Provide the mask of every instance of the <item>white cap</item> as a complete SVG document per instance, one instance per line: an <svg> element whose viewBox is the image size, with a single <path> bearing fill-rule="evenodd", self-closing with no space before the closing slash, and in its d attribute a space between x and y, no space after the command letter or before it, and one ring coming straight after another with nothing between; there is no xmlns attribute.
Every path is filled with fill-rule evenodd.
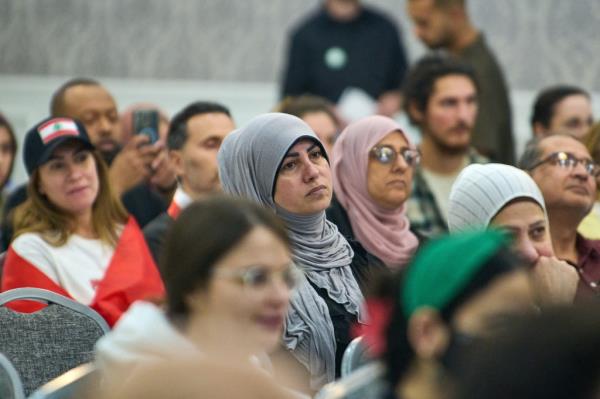
<svg viewBox="0 0 600 399"><path fill-rule="evenodd" d="M509 202L518 198L529 198L539 204L546 214L543 196L533 179L525 172L513 166L492 163L490 164L472 164L463 169L457 178L452 187L449 199L448 212L448 224L450 232L479 228L486 228L494 216Z"/></svg>

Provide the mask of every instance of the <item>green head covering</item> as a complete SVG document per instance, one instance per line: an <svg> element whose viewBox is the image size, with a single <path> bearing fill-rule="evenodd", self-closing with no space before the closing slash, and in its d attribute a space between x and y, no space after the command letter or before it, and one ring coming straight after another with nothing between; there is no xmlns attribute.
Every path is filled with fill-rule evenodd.
<svg viewBox="0 0 600 399"><path fill-rule="evenodd" d="M506 233L494 230L467 232L446 236L429 242L418 252L408 268L400 294L404 313L408 319L416 309L425 306L441 309L459 295L485 263L497 253L499 249L509 243L509 238Z"/></svg>

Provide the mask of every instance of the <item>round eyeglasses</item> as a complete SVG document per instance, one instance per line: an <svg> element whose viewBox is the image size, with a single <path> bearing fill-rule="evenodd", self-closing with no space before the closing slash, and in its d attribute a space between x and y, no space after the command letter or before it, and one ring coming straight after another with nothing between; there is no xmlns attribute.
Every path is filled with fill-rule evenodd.
<svg viewBox="0 0 600 399"><path fill-rule="evenodd" d="M396 151L393 147L386 145L380 145L372 148L370 152L371 156L372 157L382 164L389 164L394 163L399 155L403 158L407 165L411 167L417 166L420 161L420 154L418 150L409 148L403 148L399 151Z"/></svg>
<svg viewBox="0 0 600 399"><path fill-rule="evenodd" d="M242 269L218 268L214 271L214 276L219 277L232 279L244 286L244 288L252 290L262 290L274 282L275 276L283 282L288 289L294 289L298 284L302 276L301 272L293 263L284 268L276 271L265 266L257 265L249 266Z"/></svg>
<svg viewBox="0 0 600 399"><path fill-rule="evenodd" d="M600 173L600 168L593 160L586 158L579 159L569 152L559 151L561 152L555 152L531 166L528 170L530 171L547 162L565 169L574 169L580 162L589 175L595 177Z"/></svg>

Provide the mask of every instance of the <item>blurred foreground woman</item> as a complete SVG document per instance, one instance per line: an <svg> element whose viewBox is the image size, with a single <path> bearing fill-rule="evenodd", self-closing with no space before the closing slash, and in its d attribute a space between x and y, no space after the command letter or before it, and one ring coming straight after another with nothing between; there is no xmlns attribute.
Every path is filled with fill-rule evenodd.
<svg viewBox="0 0 600 399"><path fill-rule="evenodd" d="M297 273L291 261L288 236L280 221L268 210L243 200L217 196L188 206L176 220L167 238L161 270L167 293L166 311L153 303L140 301L134 304L111 332L97 343L97 364L111 386L118 386L139 366L164 360L183 358L214 358L227 363L254 365L270 368L266 354L273 350L279 344L290 295L297 281Z"/></svg>
<svg viewBox="0 0 600 399"><path fill-rule="evenodd" d="M423 246L403 274L395 281L386 280L379 290L369 301L370 315L373 321L365 336L367 342L383 360L390 397L402 399L431 399L446 398L454 389L454 374L462 367L465 354L477 350L481 339L504 325L505 315L531 311L533 302L533 296L528 274L514 255L508 250L509 240L505 234L495 231L462 233L433 240Z"/></svg>

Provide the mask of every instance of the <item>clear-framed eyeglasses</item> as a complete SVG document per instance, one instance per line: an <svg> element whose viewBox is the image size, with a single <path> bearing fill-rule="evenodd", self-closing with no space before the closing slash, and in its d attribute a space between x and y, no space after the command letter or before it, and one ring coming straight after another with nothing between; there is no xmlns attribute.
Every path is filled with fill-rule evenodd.
<svg viewBox="0 0 600 399"><path fill-rule="evenodd" d="M574 169L580 162L586 171L590 176L595 177L600 173L600 168L592 159L584 158L581 159L568 152L561 151L559 152L555 152L549 155L545 158L537 162L528 169L530 171L538 167L543 164L548 163L558 166L565 169Z"/></svg>
<svg viewBox="0 0 600 399"><path fill-rule="evenodd" d="M393 147L386 145L379 145L372 148L370 152L370 156L375 159L382 164L390 164L394 163L399 155L403 158L407 165L411 167L414 167L418 165L420 161L420 154L418 150L409 148L403 148L399 151L396 151Z"/></svg>
<svg viewBox="0 0 600 399"><path fill-rule="evenodd" d="M282 282L288 289L293 290L299 283L302 277L302 273L292 262L281 269L277 270L261 265L253 265L243 268L236 269L224 268L217 268L213 274L214 277L230 279L237 282L249 291L261 291L273 284L276 280Z"/></svg>

